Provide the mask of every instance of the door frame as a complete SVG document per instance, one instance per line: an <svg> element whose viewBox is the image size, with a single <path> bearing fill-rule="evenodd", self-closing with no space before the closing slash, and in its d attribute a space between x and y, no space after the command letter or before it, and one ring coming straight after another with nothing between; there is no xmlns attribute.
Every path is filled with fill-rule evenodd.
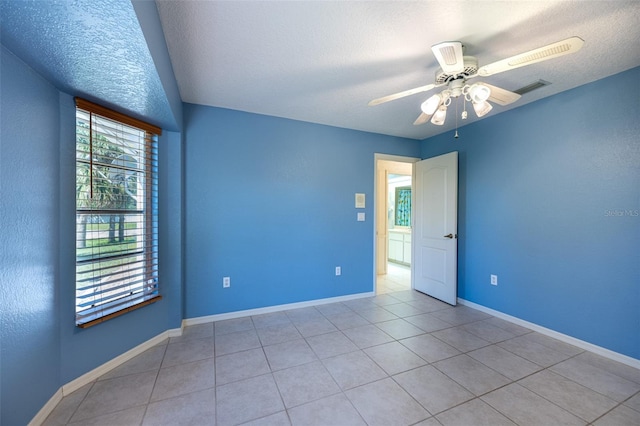
<svg viewBox="0 0 640 426"><path fill-rule="evenodd" d="M393 155L389 154L375 153L374 156L374 207L373 212L374 218L373 225L373 293L375 294L377 290L377 258L378 252L377 241L377 237L378 213L377 215L379 199L378 194L378 160L383 160L404 163L410 163L412 166L412 170L411 174L412 178L412 187L415 173L414 163L418 162L422 158L414 157ZM412 219L414 214L414 207L412 202ZM413 276L413 263L412 261L411 269L411 273ZM413 278L412 280L412 289L413 287Z"/></svg>

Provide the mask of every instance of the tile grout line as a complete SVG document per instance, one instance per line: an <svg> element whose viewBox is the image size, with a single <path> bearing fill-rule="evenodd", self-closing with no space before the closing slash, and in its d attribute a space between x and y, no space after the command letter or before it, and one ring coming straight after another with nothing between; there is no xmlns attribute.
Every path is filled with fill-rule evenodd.
<svg viewBox="0 0 640 426"><path fill-rule="evenodd" d="M97 379L92 381L91 385L86 393L80 402L73 411L70 417L67 419L65 424L69 424L74 416L75 416L83 402L84 402L91 391L97 382L98 381Z"/></svg>
<svg viewBox="0 0 640 426"><path fill-rule="evenodd" d="M475 399L480 399L482 396L501 388L510 384L516 383L534 374L536 374L542 371L547 370L548 370L555 365L577 356L584 352L585 351L582 351L578 353L573 355L568 358L565 359L557 362L546 367L538 365L542 368L542 369L525 376L522 377L516 380L513 380L509 378L510 382L504 385L485 393L481 395L475 395L474 393L474 398L471 399L465 402L468 402ZM481 347L488 347L494 345L496 345L501 342L508 340L510 340L510 338L494 342L487 342L487 345ZM457 325L452 325L452 327L461 327L468 324L485 320L486 318L485 319L474 321L470 321L470 322ZM358 350L365 353L366 356L379 367L381 368L380 366L375 360L371 359L369 355L364 352L364 349L366 348L358 348ZM404 390L400 384L396 382L394 378L390 375L387 372L387 377L384 378L390 378ZM399 341L404 339L397 339L392 336L390 336L393 340L395 342L402 343ZM519 355L512 352L507 349L503 348L501 348L509 352L513 354L513 355L518 357L521 358ZM543 395L538 395L536 392L532 391L533 393L550 402L552 403L554 402L550 401L542 396ZM619 405L623 405L624 401L616 405L612 410L618 407ZM462 404L462 403L448 408L447 410L443 410L443 412ZM320 312L322 316L326 319L330 321L327 317L326 315L321 312ZM488 368L497 373L502 374L488 366L485 366ZM529 333L525 333L521 335L515 335L513 338L519 337ZM419 335L429 334L431 334L434 332L425 332ZM465 352L461 351L461 354L467 354L472 351L467 351ZM303 339L306 341L307 338L313 336L303 336ZM344 335L344 330L338 329L338 331L339 331ZM435 417L435 415L431 413L431 412L427 410L428 413L432 415L432 417ZM363 384L354 388L354 389L363 386L367 384ZM477 335L475 336L482 339L482 337L470 332L472 334ZM431 365L434 363L429 363L426 359L427 365ZM351 311L356 313L357 315L357 311L351 309ZM564 411L568 411L563 408L559 406L557 407L561 408ZM437 336L432 336L434 337L441 341ZM416 399L410 394L409 394L414 400ZM384 305L382 306L378 306L384 309ZM400 317L400 319L403 319L407 317L405 317ZM370 347L380 346L378 345L374 345ZM479 348L475 348L474 350L481 349ZM450 378L452 380L457 383L454 379ZM401 301L400 303L407 303L402 301ZM376 323L372 323L370 324L376 325ZM465 387L461 385L464 389L466 389ZM503 415L505 414L498 411L499 412ZM484 365L481 361L479 361L479 362ZM371 382L368 383L374 383L375 381ZM578 385L585 387L583 386L578 383ZM385 331L383 330L379 329L383 332ZM572 382L574 382L572 380L568 379ZM631 398L630 396L627 400ZM419 404L418 400L416 402ZM505 417L507 417L508 418L509 417L505 415ZM326 333L321 333L324 334L328 334ZM261 346L264 348L264 345ZM383 379L378 379L381 380L385 380ZM344 394L344 391L341 392ZM281 398L283 397L280 394ZM344 336L346 337L348 338L348 336ZM444 343L448 343L443 341ZM460 355L456 355L454 356L458 356ZM406 371L410 371L412 370L408 370ZM529 389L525 387L525 389ZM415 355L419 356L418 354ZM526 358L522 358L525 359L526 361ZM573 416L573 413L569 413L572 414ZM421 403L420 406L422 406ZM415 314L418 315L420 314ZM380 327L375 327L378 328ZM546 345L541 345L544 346ZM309 401L312 402L314 401ZM441 413L436 413L439 414Z"/></svg>
<svg viewBox="0 0 640 426"><path fill-rule="evenodd" d="M151 399L153 395L162 367L162 365L164 361L170 341L170 338L169 340L165 346L162 357L162 361L160 363L156 372L156 374L152 388L146 405L145 406L144 412L142 418L140 422L140 425L142 425L147 414L148 408L151 403Z"/></svg>
<svg viewBox="0 0 640 426"><path fill-rule="evenodd" d="M347 311L335 312L331 313L331 309L325 309L328 313L324 313L315 306L304 307L298 309L306 309L313 308L311 312L315 312L319 314L318 319L322 319L329 322L336 329L308 336L303 335L291 316L285 311L283 311L290 323L297 331L301 338L289 339L269 345L265 345L263 340L258 332L258 328L253 316L249 316L249 320L252 326L251 330L256 334L263 355L267 363L269 370L269 375L274 382L285 413L290 424L292 420L288 410L310 403L316 402L329 397L337 395L341 395L349 401L350 406L355 410L364 422L364 417L346 394L346 390L344 390L338 385L339 392L309 401L290 407L286 406L280 387L275 377L273 368L265 351L265 346L271 346L295 340L302 340L310 348L316 359L294 366L283 368L276 371L285 371L287 369L309 364L313 362L319 362L326 371L324 360L343 355L339 354L325 359L321 359L313 348L309 343L307 339L340 331L340 335L356 346L356 350L344 353L360 352L377 367L385 373L385 377L374 380L348 389L348 390L357 389L389 378L414 401L427 412L431 416L421 421L431 418L438 422L436 416L477 399L512 421L509 416L481 399L488 394L513 384L517 384L525 389L573 416L580 418L589 424L596 422L622 406L630 409L636 412L635 408L625 405L625 403L640 394L640 390L626 397L623 401L618 401L588 386L577 382L572 379L552 370L552 368L562 363L576 358L589 351L580 348L580 352L572 354L558 350L541 342L533 341L539 345L568 357L546 366L541 365L510 350L498 345L501 343L514 339L536 333L533 329L525 333L517 334L511 337L496 341L488 341L478 334L464 328L467 325L479 323L497 317L491 316L457 324L453 324L447 321L434 316L439 320L451 325L443 329L434 330L429 332L406 320L411 317L450 309L447 305L441 309L402 316L398 315L386 308L393 305L405 304L413 307L410 302L393 297L390 293L373 296L372 299L383 296L382 301L389 301L389 298L395 299L398 303L387 303L380 305L374 302L375 306L369 309L382 309L387 312L398 317L396 319L378 322L373 322L361 316L358 310L352 308L348 304L341 302L334 302L346 307ZM528 378L544 371L560 376L562 379L612 400L617 404L593 420L589 421L555 403L551 400L526 386L520 383ZM425 407L407 390L398 382L394 376L424 367L431 366L450 380L469 392L473 397L467 400L451 406L446 409L434 414ZM496 388L477 395L434 365L438 362L444 361L461 355L465 355L492 371L506 378L508 382ZM511 379L499 371L485 364L479 360L468 354L474 351L493 346L499 348L514 356L534 364L541 368L541 369L525 375L516 379ZM388 373L382 366L366 352L366 349L378 347L392 342L401 344L406 349L425 362L427 364L396 373L393 375ZM431 362L424 358L402 343L402 341L411 338L420 336L431 336L439 341L452 347L459 351L459 354L453 355ZM457 347L451 344L434 334L441 331L455 329L457 328L466 332L486 342L486 345L469 350L461 350ZM373 325L375 328L389 337L391 341L364 347L359 346L344 332L346 330ZM417 328L423 332L414 336L409 336L402 338L396 338L385 331L377 325L387 322L396 321L399 319ZM184 344L191 340L198 340L207 338L209 337L196 337L189 339L185 339L178 342L174 342L168 341L164 348L161 362L155 373L155 377L151 391L146 403L139 406L144 405L144 411L140 422L143 423L148 413L148 407L152 404L151 399L158 382L158 379L167 354L168 350L170 344ZM347 313L354 314L365 320L368 324L354 327L341 328L337 326L331 321L330 317L345 314ZM214 349L213 357L214 363L214 382L213 386L214 394L214 404L217 404L218 395L217 392L218 384L216 376L217 372L217 361L216 338L218 337L216 333L216 322L212 320ZM96 385L100 378L92 381L91 385L81 400L77 405L67 420L65 424L69 424ZM626 378L590 362L578 359L577 361L598 369L619 378ZM170 399L179 397L201 391L197 390L183 394L163 399L158 401L164 401ZM118 410L92 417L94 418L109 414L125 411L134 407ZM273 413L253 419L247 420L248 422L268 417L278 413ZM220 334L220 336L250 330L245 330L237 330ZM234 351L224 355L243 352L255 349L254 347L240 351ZM202 361L200 358L199 359L176 365L182 365ZM215 421L218 423L219 410L215 409ZM511 332L506 329L493 324L488 324L507 332ZM248 379L253 377L250 377L223 384L225 385ZM122 376L112 378L114 379L140 373L132 373ZM285 326L282 324L276 324L279 328ZM565 342L561 342L571 346L575 346ZM329 371L333 381L337 383ZM631 381L637 384L635 380L625 379ZM301 322L299 317L296 321Z"/></svg>

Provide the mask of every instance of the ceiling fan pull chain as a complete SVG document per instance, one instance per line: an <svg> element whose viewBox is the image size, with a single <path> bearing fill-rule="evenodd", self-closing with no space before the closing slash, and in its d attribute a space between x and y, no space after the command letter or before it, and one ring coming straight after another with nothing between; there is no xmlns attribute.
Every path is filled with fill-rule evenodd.
<svg viewBox="0 0 640 426"><path fill-rule="evenodd" d="M461 119L464 120L468 119L467 118L466 103L467 100L465 95L465 97L463 105L463 111L461 115Z"/></svg>
<svg viewBox="0 0 640 426"><path fill-rule="evenodd" d="M456 139L458 139L459 135L458 137L458 103L456 100L456 115L455 113L456 121L456 127L454 137Z"/></svg>

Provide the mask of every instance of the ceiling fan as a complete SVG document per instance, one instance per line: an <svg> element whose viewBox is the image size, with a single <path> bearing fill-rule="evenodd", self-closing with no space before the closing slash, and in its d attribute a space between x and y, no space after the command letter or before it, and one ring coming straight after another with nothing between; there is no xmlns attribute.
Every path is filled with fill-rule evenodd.
<svg viewBox="0 0 640 426"><path fill-rule="evenodd" d="M465 101L471 102L478 117L482 117L493 109L489 101L505 106L517 101L521 95L483 82L468 84L467 81L478 76L485 77L543 61L574 53L580 49L585 42L579 37L572 37L486 65L479 67L476 57L463 55L463 45L460 41L450 42L444 42L434 45L431 49L441 68L436 72L435 83L400 92L372 100L367 105L372 106L420 93L429 91L437 87L448 86L445 90L430 97L421 106L421 113L413 124L418 125L426 123L431 117L431 123L438 125L444 125L447 109L453 99L463 95ZM462 119L467 119L466 107L462 114Z"/></svg>

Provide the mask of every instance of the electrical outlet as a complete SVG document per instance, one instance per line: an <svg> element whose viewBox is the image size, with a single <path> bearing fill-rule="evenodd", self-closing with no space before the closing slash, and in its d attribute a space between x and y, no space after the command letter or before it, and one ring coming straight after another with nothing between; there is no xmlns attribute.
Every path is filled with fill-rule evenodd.
<svg viewBox="0 0 640 426"><path fill-rule="evenodd" d="M498 279L497 275L490 275L490 281L491 285L497 286L498 284Z"/></svg>
<svg viewBox="0 0 640 426"><path fill-rule="evenodd" d="M336 276L340 276L341 274L341 267L339 266L338 265L335 269L335 274Z"/></svg>
<svg viewBox="0 0 640 426"><path fill-rule="evenodd" d="M230 287L230 277L223 277L223 288L227 288Z"/></svg>

